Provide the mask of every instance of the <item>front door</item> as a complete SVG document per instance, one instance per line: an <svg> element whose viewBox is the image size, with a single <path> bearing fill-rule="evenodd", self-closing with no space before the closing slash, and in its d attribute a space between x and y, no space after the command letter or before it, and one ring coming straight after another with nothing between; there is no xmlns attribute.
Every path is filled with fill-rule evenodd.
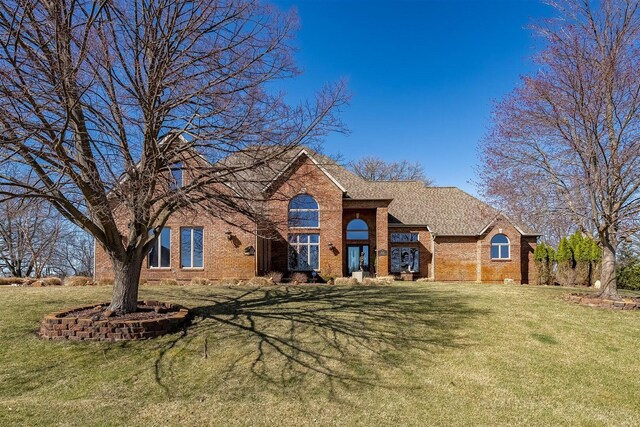
<svg viewBox="0 0 640 427"><path fill-rule="evenodd" d="M362 271L369 271L369 245L347 245L347 253L348 275L356 271L360 271L360 260L362 255Z"/></svg>

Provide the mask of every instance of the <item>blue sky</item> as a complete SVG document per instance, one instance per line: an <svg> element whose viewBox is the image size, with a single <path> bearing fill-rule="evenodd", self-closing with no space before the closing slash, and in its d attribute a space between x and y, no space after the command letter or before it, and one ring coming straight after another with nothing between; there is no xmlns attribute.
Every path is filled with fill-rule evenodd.
<svg viewBox="0 0 640 427"><path fill-rule="evenodd" d="M325 83L347 78L353 98L341 116L350 130L350 135L330 134L324 145L326 153L341 153L348 161L367 155L374 155L390 160L421 161L428 175L440 186L456 186L476 195L474 168L478 165L477 145L489 128L492 105L515 87L521 75L536 71L532 59L538 42L526 27L534 21L551 16L553 9L536 0L488 0L484 1L438 0L369 1L358 0L276 0L275 4L284 9L296 8L302 24L296 39L297 63L304 71L303 75L286 83L286 89L293 99L309 97Z"/></svg>

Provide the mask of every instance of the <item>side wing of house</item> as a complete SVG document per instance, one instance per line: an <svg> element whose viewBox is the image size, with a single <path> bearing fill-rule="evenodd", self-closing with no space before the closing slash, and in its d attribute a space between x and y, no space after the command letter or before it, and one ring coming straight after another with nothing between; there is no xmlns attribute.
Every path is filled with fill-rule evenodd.
<svg viewBox="0 0 640 427"><path fill-rule="evenodd" d="M506 279L510 279L517 283L530 283L535 279L534 275L533 252L536 246L537 236L524 234L507 218L499 215L487 228L477 235L438 235L435 241L435 272L434 281L458 281L491 283L502 282Z"/></svg>

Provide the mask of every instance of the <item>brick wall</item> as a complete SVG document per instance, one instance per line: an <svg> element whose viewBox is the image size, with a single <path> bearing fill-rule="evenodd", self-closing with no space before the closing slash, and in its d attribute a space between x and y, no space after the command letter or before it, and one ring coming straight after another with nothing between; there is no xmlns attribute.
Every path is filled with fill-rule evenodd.
<svg viewBox="0 0 640 427"><path fill-rule="evenodd" d="M511 279L516 283L528 283L532 281L534 273L533 254L537 238L532 236L522 236L514 226L505 218L499 217L489 229L481 236L437 236L436 241L436 281L465 281L494 282L502 283L506 279ZM508 237L510 244L510 258L506 260L491 259L491 239L497 234L503 234Z"/></svg>
<svg viewBox="0 0 640 427"><path fill-rule="evenodd" d="M490 229L482 236L481 243L481 281L486 282L502 282L506 279L512 279L517 283L521 283L522 279L521 268L521 234L512 226L510 222L503 218L498 218ZM491 239L498 234L503 234L507 236L510 242L510 260L495 260L491 259Z"/></svg>
<svg viewBox="0 0 640 427"><path fill-rule="evenodd" d="M256 238L253 230L248 230L230 225L226 222L207 215L198 214L191 212L178 212L168 220L166 226L171 229L171 266L167 268L149 268L147 260L143 264L141 280L154 281L165 279L172 279L182 282L188 282L195 277L201 277L214 279L227 278L247 279L255 276L255 257L245 255L244 250L249 246L256 247ZM184 227L203 227L203 268L180 268L180 230ZM113 279L112 267L106 253L100 247L96 247L96 279ZM229 218L231 223L240 224L247 228L247 221L238 214L236 219ZM231 241L224 232L233 232Z"/></svg>
<svg viewBox="0 0 640 427"><path fill-rule="evenodd" d="M472 236L437 236L435 242L435 281L477 281L477 238Z"/></svg>
<svg viewBox="0 0 640 427"><path fill-rule="evenodd" d="M276 184L267 205L268 212L275 225L275 237L272 242L271 248L272 256L272 269L283 272L288 272L288 250L287 237L289 233L320 233L319 255L320 275L338 277L342 276L343 237L342 232L343 227L342 218L342 192L307 156L301 156L298 161L290 170L286 177ZM290 199L299 194L309 194L317 201L320 210L319 221L319 228L300 228L288 229L288 208ZM332 248L328 247L332 243Z"/></svg>

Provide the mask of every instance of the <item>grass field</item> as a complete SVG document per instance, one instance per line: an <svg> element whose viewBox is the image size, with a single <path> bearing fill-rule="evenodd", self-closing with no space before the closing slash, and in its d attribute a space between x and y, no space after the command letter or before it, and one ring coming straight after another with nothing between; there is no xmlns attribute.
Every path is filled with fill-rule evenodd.
<svg viewBox="0 0 640 427"><path fill-rule="evenodd" d="M110 288L0 288L0 426L98 426L121 425L193 426L350 425L368 426L485 425L597 425L640 426L640 312L609 311L570 304L560 298L569 289L502 285L398 283L383 287L308 286L259 288L181 287L142 287L141 297L181 303L193 309L196 319L185 335L179 333L148 341L120 343L66 343L41 341L34 335L44 314L68 306L109 300Z"/></svg>

